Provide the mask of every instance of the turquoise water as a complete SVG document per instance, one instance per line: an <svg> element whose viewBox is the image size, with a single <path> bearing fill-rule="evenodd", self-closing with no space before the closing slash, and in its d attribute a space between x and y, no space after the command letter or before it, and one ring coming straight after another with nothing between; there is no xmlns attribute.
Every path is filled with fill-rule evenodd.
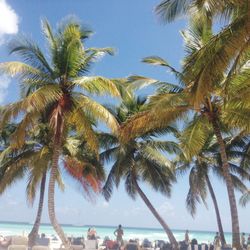
<svg viewBox="0 0 250 250"><path fill-rule="evenodd" d="M137 238L141 240L147 238L152 241L157 240L168 240L164 231L160 229L138 228L129 228L124 227L124 239L128 240ZM24 234L27 235L30 231L33 225L26 223L12 223L0 222L0 234L5 236L10 235L20 235ZM67 236L82 236L86 237L89 226L83 226L63 225L63 228ZM199 243L206 242L204 243L209 243L213 242L213 237L214 239L215 232L194 231L190 231L190 239L195 238L197 239ZM95 226L97 233L97 235L101 237L99 238L103 238L108 235L111 239L115 238L113 233L116 227L99 226ZM55 233L51 225L42 224L40 228L40 233L44 233L47 235L51 235L55 234ZM173 232L175 236L178 241L184 240L185 231L181 230L174 230ZM227 242L231 242L231 233L226 233L225 235Z"/></svg>

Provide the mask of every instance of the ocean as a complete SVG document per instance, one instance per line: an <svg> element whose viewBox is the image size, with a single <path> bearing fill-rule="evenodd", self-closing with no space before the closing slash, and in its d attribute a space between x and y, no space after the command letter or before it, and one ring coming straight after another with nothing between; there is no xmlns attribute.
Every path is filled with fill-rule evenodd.
<svg viewBox="0 0 250 250"><path fill-rule="evenodd" d="M123 227L125 240L134 239L138 239L142 240L146 238L151 241L158 240L167 240L167 237L165 233L162 229L146 228L141 228ZM0 234L5 236L10 235L28 235L32 227L32 224L24 223L4 222L0 222ZM77 237L83 236L86 238L88 228L93 226L82 226L66 225L62 225L63 228L68 237L72 236ZM216 232L195 231L189 230L190 239L196 238L198 241L198 243L212 243ZM113 233L116 227L106 226L94 226L96 230L98 235L102 240L105 236L109 236L110 239L116 239ZM51 225L46 224L42 224L40 227L39 233L44 233L49 236L56 235ZM172 230L177 240L180 241L184 240L185 230ZM225 233L226 240L229 244L231 241L231 233Z"/></svg>

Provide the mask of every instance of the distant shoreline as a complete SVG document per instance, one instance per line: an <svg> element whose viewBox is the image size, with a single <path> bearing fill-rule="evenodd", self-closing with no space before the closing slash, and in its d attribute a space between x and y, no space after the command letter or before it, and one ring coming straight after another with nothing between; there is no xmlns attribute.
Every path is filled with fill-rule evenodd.
<svg viewBox="0 0 250 250"><path fill-rule="evenodd" d="M99 225L93 224L79 225L64 223L59 224L64 227L77 227L75 228L87 227L106 228L115 228L118 226L116 225ZM32 225L32 223L30 222L20 221L22 222L12 221L4 221L0 220L0 224L10 224L15 225L13 224L20 225ZM126 226L122 226L126 229L143 230L163 230L162 228L158 228L142 227ZM189 229L189 231L196 232L210 233L214 233L217 231L197 230L197 229L195 230ZM185 229L172 229L173 231L180 232L187 230ZM53 226L49 223L41 223L41 225L46 226ZM231 232L226 232L224 233L231 234ZM245 232L245 233L249 234L246 232Z"/></svg>

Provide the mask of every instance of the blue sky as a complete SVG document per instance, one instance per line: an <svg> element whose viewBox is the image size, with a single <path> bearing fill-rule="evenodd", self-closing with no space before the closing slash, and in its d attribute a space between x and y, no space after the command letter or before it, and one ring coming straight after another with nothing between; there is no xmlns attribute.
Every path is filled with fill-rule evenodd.
<svg viewBox="0 0 250 250"><path fill-rule="evenodd" d="M110 46L116 48L116 56L108 56L99 61L92 70L91 74L102 75L108 77L123 77L133 74L144 75L167 81L174 81L173 77L162 69L151 67L140 62L143 57L154 55L159 55L176 67L180 67L180 60L184 54L182 38L179 31L186 26L185 20L179 20L169 25L161 25L154 14L153 10L158 1L152 0L76 0L72 1L68 0L0 0L0 62L15 59L7 54L6 44L10 38L17 33L24 33L43 46L42 35L40 29L40 19L46 17L54 27L64 16L75 15L85 24L96 32L88 42L87 46L105 47ZM56 207L58 219L62 223L83 224L112 225L123 224L124 226L159 227L158 223L138 197L136 201L132 201L126 194L122 185L114 194L109 204L99 197L95 204L87 202L76 188L66 181L66 188L64 193L56 192ZM185 199L188 189L188 179L185 175L174 185L172 195L170 199L152 191L146 186L142 185L143 189L158 210L171 227L177 229L217 230L215 216L210 198L208 201L208 210L203 205L199 206L195 220L188 214L185 208ZM36 210L28 207L25 201L25 181L20 181L12 186L5 194L0 197L0 220L28 221L33 222ZM225 186L215 178L212 179L217 195L225 230L230 232L231 226L229 208ZM19 93L17 82L0 75L0 105L17 100ZM249 231L249 208L238 208L242 231ZM47 208L45 203L43 222L48 222Z"/></svg>

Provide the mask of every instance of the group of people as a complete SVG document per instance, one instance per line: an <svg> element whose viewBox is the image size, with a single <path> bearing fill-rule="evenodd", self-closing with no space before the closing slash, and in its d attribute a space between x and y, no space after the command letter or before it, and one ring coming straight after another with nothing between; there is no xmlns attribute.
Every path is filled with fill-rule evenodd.
<svg viewBox="0 0 250 250"><path fill-rule="evenodd" d="M119 249L122 245L123 247L123 237L124 233L121 225L119 225L117 229L114 232L115 237L116 235L116 242L112 242L115 244L116 243L119 247ZM95 228L89 228L87 232L87 239L90 240L96 240L98 238L97 235ZM109 242L106 244L111 244L111 240L107 239L106 241Z"/></svg>
<svg viewBox="0 0 250 250"><path fill-rule="evenodd" d="M241 244L243 248L247 248L248 245L250 245L250 233L247 239L246 241L245 233L242 233L241 238ZM218 232L216 232L216 234L214 238L213 245L216 247L220 247L221 245L221 240L220 236ZM187 229L185 233L185 238L184 240L186 245L189 245L190 243L189 232Z"/></svg>
<svg viewBox="0 0 250 250"><path fill-rule="evenodd" d="M241 244L243 248L247 248L248 245L250 245L250 233L247 239L246 241L245 233L242 233L241 238ZM215 237L214 240L214 246L219 246L217 247L221 246L221 239L219 233L217 232Z"/></svg>
<svg viewBox="0 0 250 250"><path fill-rule="evenodd" d="M242 233L241 238L241 243L243 247L243 248L247 248L248 245L250 245L250 233L247 239L246 241L245 233Z"/></svg>
<svg viewBox="0 0 250 250"><path fill-rule="evenodd" d="M89 228L87 234L87 239L90 240L96 240L97 238L97 234L95 228Z"/></svg>

